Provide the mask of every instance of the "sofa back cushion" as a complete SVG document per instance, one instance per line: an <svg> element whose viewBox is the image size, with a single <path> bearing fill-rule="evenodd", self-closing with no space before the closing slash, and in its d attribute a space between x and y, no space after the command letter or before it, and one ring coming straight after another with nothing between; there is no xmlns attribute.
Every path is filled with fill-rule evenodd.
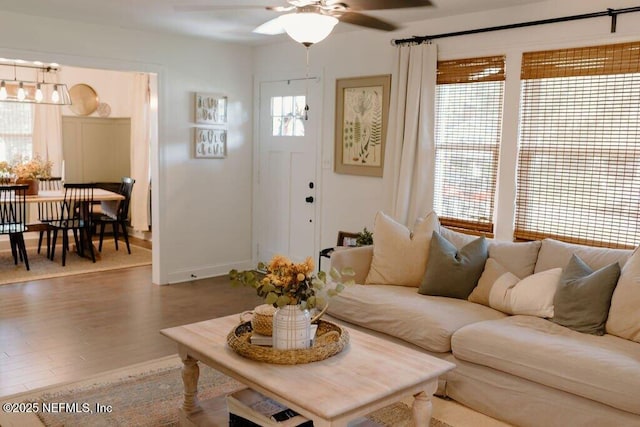
<svg viewBox="0 0 640 427"><path fill-rule="evenodd" d="M373 232L373 257L368 275L364 284L379 285L394 285L418 287L424 274L427 262L429 250L429 245L433 231L438 231L440 227L437 215L433 211L425 217L418 219L412 231L389 216L380 211L376 215Z"/></svg>
<svg viewBox="0 0 640 427"><path fill-rule="evenodd" d="M613 335L640 343L640 249L636 248L632 256L623 267L620 277L612 298L609 314L606 325L606 332Z"/></svg>
<svg viewBox="0 0 640 427"><path fill-rule="evenodd" d="M521 279L534 273L534 270L541 245L541 241L523 242L517 242L501 241L493 239L487 239L489 250L489 257L494 259L509 271ZM442 227L440 230L441 235L459 249L478 237L462 233Z"/></svg>
<svg viewBox="0 0 640 427"><path fill-rule="evenodd" d="M426 295L439 296L466 299L475 287L482 273L488 254L487 242L484 237L477 238L460 249L456 247L434 230L430 245L430 252L425 273L419 288L419 293Z"/></svg>
<svg viewBox="0 0 640 427"><path fill-rule="evenodd" d="M346 268L352 268L355 274L352 278L356 284L364 284L370 268L373 256L373 246L369 245L368 246L356 247L337 247L331 255L331 269L335 268L339 272Z"/></svg>
<svg viewBox="0 0 640 427"><path fill-rule="evenodd" d="M623 266L632 253L632 250L601 248L561 242L553 239L544 239L539 252L534 272L536 273L553 268L562 268L566 267L574 254L578 256L591 268L596 270L614 263Z"/></svg>

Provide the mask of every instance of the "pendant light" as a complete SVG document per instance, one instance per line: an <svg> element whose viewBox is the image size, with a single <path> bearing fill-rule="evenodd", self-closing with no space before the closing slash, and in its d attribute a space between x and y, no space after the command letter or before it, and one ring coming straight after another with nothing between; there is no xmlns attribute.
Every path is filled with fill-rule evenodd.
<svg viewBox="0 0 640 427"><path fill-rule="evenodd" d="M46 78L47 73L53 73L58 71L57 64L44 65L40 62L36 62L30 63L26 61L14 60L16 61L1 60L0 67L12 67L14 72L13 79L4 79L0 81L0 102L8 102L31 103L58 105L71 105L71 101L68 89L65 84L59 83L52 83L46 82ZM18 79L17 74L18 67L22 70L28 70L36 74L33 80L29 79ZM42 74L42 79L38 79L40 71Z"/></svg>

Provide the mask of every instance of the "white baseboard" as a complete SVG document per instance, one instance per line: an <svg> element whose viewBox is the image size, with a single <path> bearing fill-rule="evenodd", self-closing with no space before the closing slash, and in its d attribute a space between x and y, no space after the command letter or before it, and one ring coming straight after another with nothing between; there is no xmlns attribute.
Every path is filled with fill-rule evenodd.
<svg viewBox="0 0 640 427"><path fill-rule="evenodd" d="M205 278L216 277L227 275L230 270L234 269L243 270L251 268L253 265L251 260L245 260L234 263L212 266L196 267L191 269L179 270L168 274L168 284L178 283L201 279Z"/></svg>

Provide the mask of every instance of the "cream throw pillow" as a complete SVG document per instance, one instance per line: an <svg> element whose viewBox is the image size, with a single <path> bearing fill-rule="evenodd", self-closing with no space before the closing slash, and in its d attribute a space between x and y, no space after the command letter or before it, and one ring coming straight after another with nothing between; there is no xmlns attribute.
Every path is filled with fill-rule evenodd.
<svg viewBox="0 0 640 427"><path fill-rule="evenodd" d="M440 227L437 215L433 211L424 218L419 218L416 222L412 233L406 226L397 222L381 211L376 214L373 233L373 256L370 269L365 281L366 285L393 285L418 287L425 272L428 257L429 245L433 231L439 231Z"/></svg>
<svg viewBox="0 0 640 427"><path fill-rule="evenodd" d="M622 269L621 274L613 294L608 317L606 324L606 332L613 335L640 343L640 249L637 248Z"/></svg>
<svg viewBox="0 0 640 427"><path fill-rule="evenodd" d="M476 288L469 297L469 301L487 305L497 310L510 314L528 315L545 318L552 318L554 314L553 302L556 290L559 284L562 272L562 268L556 268L542 272L520 279L490 257L485 264L485 269Z"/></svg>

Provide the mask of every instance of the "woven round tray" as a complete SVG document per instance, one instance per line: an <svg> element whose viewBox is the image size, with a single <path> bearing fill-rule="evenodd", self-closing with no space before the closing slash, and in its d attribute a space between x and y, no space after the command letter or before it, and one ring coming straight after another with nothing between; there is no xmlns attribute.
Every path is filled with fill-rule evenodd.
<svg viewBox="0 0 640 427"><path fill-rule="evenodd" d="M349 341L348 332L340 326L327 321L319 320L314 346L306 349L283 350L250 344L250 339L252 330L250 322L243 322L232 330L227 337L227 342L230 348L240 355L253 360L270 363L291 365L308 363L323 360L342 351Z"/></svg>

